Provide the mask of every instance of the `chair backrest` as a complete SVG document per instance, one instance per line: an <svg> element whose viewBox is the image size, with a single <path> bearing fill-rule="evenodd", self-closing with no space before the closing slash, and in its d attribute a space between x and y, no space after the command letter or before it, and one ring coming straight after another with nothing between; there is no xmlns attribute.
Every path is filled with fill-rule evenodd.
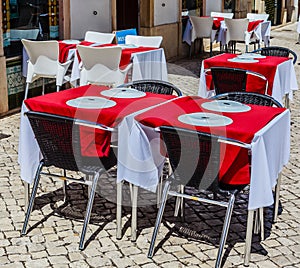
<svg viewBox="0 0 300 268"><path fill-rule="evenodd" d="M25 115L27 115L36 139L44 159L44 163L47 167L53 165L53 166L69 170L78 171L78 167L76 161L75 154L73 146L73 119L69 118L65 118L53 115L42 113L29 112Z"/></svg>
<svg viewBox="0 0 300 268"><path fill-rule="evenodd" d="M267 20L269 16L269 14L261 13L257 14L259 13L247 13L247 17L249 20L250 21L260 20L267 21Z"/></svg>
<svg viewBox="0 0 300 268"><path fill-rule="evenodd" d="M137 90L145 92L149 92L159 94L172 95L174 94L178 96L182 96L182 94L181 90L174 85L168 82L159 80L137 80L139 81L134 81L118 86L120 88L125 87L129 88L133 88Z"/></svg>
<svg viewBox="0 0 300 268"><path fill-rule="evenodd" d="M82 125L86 130L89 129L94 132L97 127L96 124L88 121L80 120L76 120L72 118L52 114L30 111L26 113L42 154L45 167L46 166L52 166L68 170L77 171L79 170L85 172L86 174L94 172L96 167L108 169L115 165L117 161L112 149L107 157L84 156L81 151L81 140L85 138L81 136L83 132L81 130ZM102 128L99 124L99 128L105 131L112 131L104 127ZM94 155L98 155L96 151Z"/></svg>
<svg viewBox="0 0 300 268"><path fill-rule="evenodd" d="M115 37L115 34L113 33L104 33L92 31L88 31L85 33L85 37L84 40L86 41L98 43L105 44L111 44Z"/></svg>
<svg viewBox="0 0 300 268"><path fill-rule="evenodd" d="M21 39L22 43L28 55L29 59L32 64L35 64L41 56L49 59L53 61L58 61L59 55L59 46L58 41L54 40L48 41L34 41L25 39Z"/></svg>
<svg viewBox="0 0 300 268"><path fill-rule="evenodd" d="M233 18L234 14L235 13L229 13L215 12L211 12L211 15L209 16L214 17L218 17L227 18L231 18L229 19Z"/></svg>
<svg viewBox="0 0 300 268"><path fill-rule="evenodd" d="M220 159L220 145L217 138L209 134L199 132L195 131L167 126L161 126L160 129L161 135L166 147L168 156L174 175L174 183L176 184L192 186L199 189L205 190L218 187L218 183Z"/></svg>
<svg viewBox="0 0 300 268"><path fill-rule="evenodd" d="M252 71L243 69L226 67L211 67L211 69L206 70L206 74L207 73L211 72L212 77L216 95L229 92L235 92L246 91L246 87L247 81L249 76L253 76L259 79L255 81L255 88L251 88L251 90L260 92L266 95L268 87L268 82L267 78L263 75L259 73Z"/></svg>
<svg viewBox="0 0 300 268"><path fill-rule="evenodd" d="M115 34L116 39L116 43L119 44L125 44L125 37L128 35L137 35L137 30L134 28L130 29L128 29L116 31L112 32Z"/></svg>
<svg viewBox="0 0 300 268"><path fill-rule="evenodd" d="M163 39L163 37L161 36L140 36L130 35L126 35L125 40L125 44L130 44L138 46L151 47L159 48Z"/></svg>
<svg viewBox="0 0 300 268"><path fill-rule="evenodd" d="M193 28L192 29L192 36L191 40L193 41L198 38L211 38L213 23L213 18L211 17L206 17L190 16L189 18L191 22Z"/></svg>
<svg viewBox="0 0 300 268"><path fill-rule="evenodd" d="M245 33L247 30L249 22L249 19L245 18L241 19L232 19L226 18L224 19L227 29L227 31L226 42L231 41L245 41Z"/></svg>
<svg viewBox="0 0 300 268"><path fill-rule="evenodd" d="M278 107L282 108L283 106L276 100L272 97L267 95L251 92L227 92L229 93L225 93L213 96L212 99L223 100L231 100L239 102L246 104L251 104L265 106L271 106Z"/></svg>
<svg viewBox="0 0 300 268"><path fill-rule="evenodd" d="M119 69L120 60L121 58L122 48L116 46L102 47L94 47L88 46L78 45L77 48L83 65L85 69L89 70L93 67L98 64L101 64L107 67L112 70L116 70Z"/></svg>
<svg viewBox="0 0 300 268"><path fill-rule="evenodd" d="M246 89L247 77L247 71L242 69L223 67L211 67L211 69L206 71L208 72L210 71L212 76L215 92L217 94L234 91L245 91Z"/></svg>
<svg viewBox="0 0 300 268"><path fill-rule="evenodd" d="M297 60L297 55L294 51L290 49L285 47L275 46L270 46L268 47L263 47L259 49L253 51L253 53L258 53L258 51L261 55L268 56L272 56L287 57L292 56L293 58L293 64L295 64Z"/></svg>

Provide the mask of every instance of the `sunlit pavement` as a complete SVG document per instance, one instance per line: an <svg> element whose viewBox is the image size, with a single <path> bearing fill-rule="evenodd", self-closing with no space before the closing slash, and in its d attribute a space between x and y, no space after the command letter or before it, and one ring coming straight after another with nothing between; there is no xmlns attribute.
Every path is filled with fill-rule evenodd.
<svg viewBox="0 0 300 268"><path fill-rule="evenodd" d="M143 205L138 209L138 235L136 243L130 241L130 207L126 206L123 211L123 235L121 240L116 240L115 197L115 171L110 171L110 178L103 177L101 181L101 189L95 199L93 212L87 232L86 248L82 251L78 251L79 235L81 231L83 215L86 203L87 190L75 184L69 184L70 204L65 207L59 207L62 202L62 182L43 177L36 200L36 205L29 222L29 226L37 225L25 236L21 236L20 232L24 218L24 189L19 175L20 171L17 158L20 113L0 119L0 235L0 267L145 267L149 268L156 267L213 267L217 251L218 241L224 215L224 209L199 205L191 202L186 203L186 218L184 224L180 219L173 216L174 200L169 200L157 241L156 251L153 259L146 258L157 211L153 194L140 190L139 203ZM261 242L258 235L253 235L250 267L300 267L300 172L299 151L300 137L299 112L300 92L296 90L291 107L291 148L290 163L283 169L280 214L276 223L272 223L273 207L265 208L265 240ZM247 192L237 199L235 206L222 267L243 267L244 245L247 215ZM186 94L197 94L201 59L197 56L192 58L168 63L169 80L181 89ZM297 43L296 23L272 29L271 45L287 46L300 56L300 47ZM300 74L300 66L296 63L295 67L298 79Z"/></svg>

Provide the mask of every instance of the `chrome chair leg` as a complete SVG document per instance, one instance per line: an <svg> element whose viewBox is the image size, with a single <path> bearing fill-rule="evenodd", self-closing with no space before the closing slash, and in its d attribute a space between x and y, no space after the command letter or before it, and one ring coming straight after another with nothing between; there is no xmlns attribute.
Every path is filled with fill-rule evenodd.
<svg viewBox="0 0 300 268"><path fill-rule="evenodd" d="M137 235L137 206L138 190L138 186L134 185L133 184L132 195L132 210L131 227L131 241L136 241Z"/></svg>
<svg viewBox="0 0 300 268"><path fill-rule="evenodd" d="M45 80L46 79L42 78L42 95L44 95L45 91Z"/></svg>
<svg viewBox="0 0 300 268"><path fill-rule="evenodd" d="M265 236L264 235L264 208L262 207L263 208L259 208L259 218L260 228L261 240L263 241Z"/></svg>
<svg viewBox="0 0 300 268"><path fill-rule="evenodd" d="M215 267L218 268L221 266L221 262L223 253L223 251L227 237L231 219L233 208L235 200L235 195L233 194L231 194L228 204L228 205L225 217L223 228L221 236L219 248L216 262Z"/></svg>
<svg viewBox="0 0 300 268"><path fill-rule="evenodd" d="M122 235L122 183L124 182L121 182L117 183L117 202L116 219L116 237L117 239L121 239Z"/></svg>
<svg viewBox="0 0 300 268"><path fill-rule="evenodd" d="M63 186L64 200L63 199L64 204L66 204L68 199L67 186L67 180L65 179L67 174L66 175L66 171L64 168L63 173Z"/></svg>
<svg viewBox="0 0 300 268"><path fill-rule="evenodd" d="M30 184L24 181L24 204L25 208L24 206L25 212L27 209L29 204L30 196Z"/></svg>
<svg viewBox="0 0 300 268"><path fill-rule="evenodd" d="M170 183L168 180L165 184L165 185L162 197L162 202L158 212L154 229L148 253L148 258L152 258L153 256L155 243L160 226L162 220L162 216L164 211L167 199L168 194L170 187Z"/></svg>
<svg viewBox="0 0 300 268"><path fill-rule="evenodd" d="M247 222L246 239L245 244L244 261L244 266L249 266L250 258L251 248L252 238L253 224L254 210L248 210Z"/></svg>
<svg viewBox="0 0 300 268"><path fill-rule="evenodd" d="M279 201L280 189L281 183L282 173L279 173L276 186L275 189L275 196L274 213L274 217L273 222L275 223L277 221L279 206Z"/></svg>
<svg viewBox="0 0 300 268"><path fill-rule="evenodd" d="M81 234L79 245L79 249L82 250L84 247L84 241L86 233L87 226L89 222L94 199L97 184L100 174L100 172L96 172L94 176L93 182L92 185L91 192L89 197L85 215L84 222Z"/></svg>
<svg viewBox="0 0 300 268"><path fill-rule="evenodd" d="M23 226L21 233L23 235L27 234L26 233L28 223L32 209L34 204L34 200L36 195L38 186L40 179L40 174L42 170L44 162L40 162L38 167L36 173L33 186L31 195L27 209L27 210Z"/></svg>

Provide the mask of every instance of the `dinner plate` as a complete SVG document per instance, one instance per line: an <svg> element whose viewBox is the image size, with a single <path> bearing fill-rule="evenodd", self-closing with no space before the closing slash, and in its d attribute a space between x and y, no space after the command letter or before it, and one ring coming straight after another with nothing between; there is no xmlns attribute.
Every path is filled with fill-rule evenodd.
<svg viewBox="0 0 300 268"><path fill-rule="evenodd" d="M80 97L73 99L67 101L66 104L70 106L78 108L93 109L99 109L112 107L116 105L116 102L105 98L92 96L88 96L84 97Z"/></svg>
<svg viewBox="0 0 300 268"><path fill-rule="evenodd" d="M145 92L139 91L135 89L129 88L113 88L111 89L102 91L101 94L102 95L107 97L120 98L138 98L143 97L147 94Z"/></svg>
<svg viewBox="0 0 300 268"><path fill-rule="evenodd" d="M81 42L78 40L63 40L62 42L66 44L78 44Z"/></svg>
<svg viewBox="0 0 300 268"><path fill-rule="evenodd" d="M245 112L251 110L251 107L242 103L234 101L228 100L214 100L216 101L206 102L201 105L201 106L206 109L208 110L222 112Z"/></svg>
<svg viewBox="0 0 300 268"><path fill-rule="evenodd" d="M235 57L237 58L232 58L227 60L231 62L244 63L255 63L260 62L256 59L250 58L241 58Z"/></svg>
<svg viewBox="0 0 300 268"><path fill-rule="evenodd" d="M254 53L246 53L236 56L239 58L246 59L250 59L248 58L253 59L262 59L267 57L265 56L260 54Z"/></svg>
<svg viewBox="0 0 300 268"><path fill-rule="evenodd" d="M225 126L230 124L234 121L231 118L224 116L216 114L211 113L197 112L199 113L194 113L179 115L178 120L184 123L196 126Z"/></svg>

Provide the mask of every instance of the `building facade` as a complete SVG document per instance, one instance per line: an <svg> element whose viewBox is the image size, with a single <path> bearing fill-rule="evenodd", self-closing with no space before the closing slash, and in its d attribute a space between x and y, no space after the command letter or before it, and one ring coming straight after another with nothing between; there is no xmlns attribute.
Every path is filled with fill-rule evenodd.
<svg viewBox="0 0 300 268"><path fill-rule="evenodd" d="M228 12L233 12L236 18L244 18L248 12L262 13L266 11L270 13L274 24L290 21L298 16L298 1L292 0L172 0L83 0L1 0L0 17L2 24L0 31L0 116L19 107L23 99L25 83L25 79L22 70L23 63L21 39L24 38L38 40L61 39L83 39L84 33L88 30L107 32L131 28L136 28L139 35L158 35L163 36L162 46L165 50L167 59L188 55L188 46L182 42L182 34L185 22L185 13L202 16L209 15L211 11ZM32 86L39 87L39 81Z"/></svg>

